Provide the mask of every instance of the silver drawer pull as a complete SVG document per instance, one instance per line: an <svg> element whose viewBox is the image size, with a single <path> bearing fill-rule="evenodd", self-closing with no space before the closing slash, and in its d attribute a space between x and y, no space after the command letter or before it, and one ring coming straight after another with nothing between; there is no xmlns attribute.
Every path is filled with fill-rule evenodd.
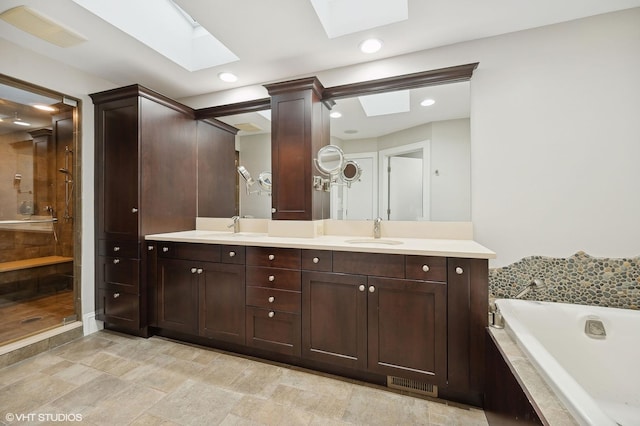
<svg viewBox="0 0 640 426"><path fill-rule="evenodd" d="M456 267L455 272L459 275L463 274L464 271L463 268L459 267Z"/></svg>
<svg viewBox="0 0 640 426"><path fill-rule="evenodd" d="M268 256L268 260L272 261L273 259L274 261L275 257L273 254L269 254Z"/></svg>
<svg viewBox="0 0 640 426"><path fill-rule="evenodd" d="M119 246L115 246L114 248L113 246L113 251L116 252L120 251L120 247Z"/></svg>
<svg viewBox="0 0 640 426"><path fill-rule="evenodd" d="M152 251L154 250L154 246L150 245L149 247L148 245L148 251Z"/></svg>
<svg viewBox="0 0 640 426"><path fill-rule="evenodd" d="M197 272L198 274L202 274L203 273L203 269L199 268L198 267Z"/></svg>
<svg viewBox="0 0 640 426"><path fill-rule="evenodd" d="M314 257L312 260L314 264L320 263L319 262L320 259L318 257Z"/></svg>
<svg viewBox="0 0 640 426"><path fill-rule="evenodd" d="M422 270L425 272L429 272L430 269L428 265L427 266L426 264L422 266Z"/></svg>
<svg viewBox="0 0 640 426"><path fill-rule="evenodd" d="M370 293L374 293L375 291L375 287L373 286L369 286L369 291Z"/></svg>
<svg viewBox="0 0 640 426"><path fill-rule="evenodd" d="M117 259L113 259L113 264L117 264L120 263L120 259L116 258Z"/></svg>
<svg viewBox="0 0 640 426"><path fill-rule="evenodd" d="M268 277L268 281L271 282L273 282L275 280L275 276L273 275L269 275Z"/></svg>
<svg viewBox="0 0 640 426"><path fill-rule="evenodd" d="M359 291L364 292L365 290L365 285L361 285L358 287Z"/></svg>
<svg viewBox="0 0 640 426"><path fill-rule="evenodd" d="M271 295L268 299L269 304L270 303L273 303L275 300L276 299L272 296Z"/></svg>
<svg viewBox="0 0 640 426"><path fill-rule="evenodd" d="M113 296L114 300L115 299L120 297L120 293L114 293Z"/></svg>
<svg viewBox="0 0 640 426"><path fill-rule="evenodd" d="M229 253L229 257L233 257L237 254L233 251L230 251Z"/></svg>
<svg viewBox="0 0 640 426"><path fill-rule="evenodd" d="M195 268L191 268L191 270L190 270L192 274L195 274L197 272L197 268L193 267Z"/></svg>
<svg viewBox="0 0 640 426"><path fill-rule="evenodd" d="M169 248L165 246L165 247L162 248L162 251L166 253L167 252L169 251Z"/></svg>
<svg viewBox="0 0 640 426"><path fill-rule="evenodd" d="M134 207L134 208L131 209L132 214L133 213L137 213L138 211L138 209Z"/></svg>
<svg viewBox="0 0 640 426"><path fill-rule="evenodd" d="M275 314L273 311L271 311L268 313L268 317L270 318L273 318Z"/></svg>

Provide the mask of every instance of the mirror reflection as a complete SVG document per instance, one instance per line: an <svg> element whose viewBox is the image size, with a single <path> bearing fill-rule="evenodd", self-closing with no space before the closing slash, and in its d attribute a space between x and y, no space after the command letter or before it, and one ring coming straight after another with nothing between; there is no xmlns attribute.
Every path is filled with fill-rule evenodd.
<svg viewBox="0 0 640 426"><path fill-rule="evenodd" d="M238 173L239 183L239 215L243 217L264 218L271 218L271 110L265 110L256 112L217 117L218 120L231 125L239 129L235 139L237 164L249 172L249 175L258 176L258 183L262 191L252 194L245 190L245 179Z"/></svg>
<svg viewBox="0 0 640 426"><path fill-rule="evenodd" d="M340 112L340 117L331 119L331 144L340 148L344 156L343 175L355 174L351 185L331 185L331 219L360 220L373 219L379 216L387 220L470 221L470 117L469 94L470 83L466 81L375 95L338 99L331 112ZM254 174L271 170L270 131L270 110L258 112L219 117L217 118L240 129L236 139L239 163ZM240 216L271 218L271 197L250 195L240 189Z"/></svg>
<svg viewBox="0 0 640 426"><path fill-rule="evenodd" d="M386 220L470 221L470 133L469 81L337 100L331 112L339 116L331 119L331 144L341 147L346 160L354 160L362 170L357 186L332 188L331 203L331 217L337 219L367 220L380 216Z"/></svg>

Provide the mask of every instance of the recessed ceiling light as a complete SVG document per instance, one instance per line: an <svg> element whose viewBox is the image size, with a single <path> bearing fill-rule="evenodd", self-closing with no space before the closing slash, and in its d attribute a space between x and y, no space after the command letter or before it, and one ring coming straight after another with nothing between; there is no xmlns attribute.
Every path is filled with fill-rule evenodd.
<svg viewBox="0 0 640 426"><path fill-rule="evenodd" d="M363 41L359 46L360 50L364 53L373 53L377 52L381 49L382 45L382 41L378 39L373 38Z"/></svg>
<svg viewBox="0 0 640 426"><path fill-rule="evenodd" d="M34 104L33 107L40 110L52 112L57 110L55 108L47 105L39 104Z"/></svg>
<svg viewBox="0 0 640 426"><path fill-rule="evenodd" d="M16 119L18 120L13 121L13 125L14 124L22 126L30 126L31 124L27 122L21 121L20 119Z"/></svg>
<svg viewBox="0 0 640 426"><path fill-rule="evenodd" d="M419 104L422 106L430 106L434 104L435 104L435 100L431 99L425 99Z"/></svg>
<svg viewBox="0 0 640 426"><path fill-rule="evenodd" d="M342 117L342 114L338 111L334 111L330 113L330 117L333 118L338 118Z"/></svg>
<svg viewBox="0 0 640 426"><path fill-rule="evenodd" d="M222 72L218 74L219 79L226 82L234 82L238 80L238 77L232 73L228 72Z"/></svg>

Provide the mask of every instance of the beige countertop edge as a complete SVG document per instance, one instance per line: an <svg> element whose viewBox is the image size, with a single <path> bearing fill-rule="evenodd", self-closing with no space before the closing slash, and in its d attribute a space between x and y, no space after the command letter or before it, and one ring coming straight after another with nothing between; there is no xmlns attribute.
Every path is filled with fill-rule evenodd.
<svg viewBox="0 0 640 426"><path fill-rule="evenodd" d="M548 425L558 426L573 426L578 424L562 403L540 375L517 344L511 337L506 330L489 327L489 329L511 365L512 369L525 387L538 407L541 411Z"/></svg>
<svg viewBox="0 0 640 426"><path fill-rule="evenodd" d="M338 251L352 251L373 253L423 255L470 258L491 259L496 257L495 253L472 240L429 239L385 237L381 240L394 240L402 243L393 245L377 243L348 243L349 240L369 240L369 238L330 235L311 238L279 237L273 237L265 235L254 236L237 235L227 232L203 231L184 231L168 233L147 235L144 239L152 241L181 242L213 244L220 244L252 246L331 250Z"/></svg>

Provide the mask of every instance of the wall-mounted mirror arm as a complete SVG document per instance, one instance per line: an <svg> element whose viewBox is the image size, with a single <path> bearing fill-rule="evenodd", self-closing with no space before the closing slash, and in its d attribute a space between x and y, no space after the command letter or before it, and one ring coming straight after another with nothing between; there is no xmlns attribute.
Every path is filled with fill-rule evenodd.
<svg viewBox="0 0 640 426"><path fill-rule="evenodd" d="M249 172L244 166L238 166L237 170L240 176L244 179L246 191L249 196L254 194L261 195L271 195L272 179L271 172L266 171L260 172L257 182L261 189L253 190L250 188L256 184L256 180L252 178L251 174Z"/></svg>

